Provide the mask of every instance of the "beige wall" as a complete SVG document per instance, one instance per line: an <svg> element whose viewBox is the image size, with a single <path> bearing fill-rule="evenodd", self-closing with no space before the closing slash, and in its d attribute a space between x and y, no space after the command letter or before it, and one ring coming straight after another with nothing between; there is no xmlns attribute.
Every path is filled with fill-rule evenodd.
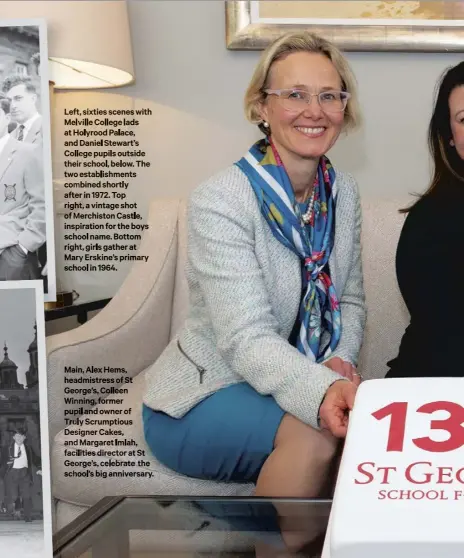
<svg viewBox="0 0 464 558"><path fill-rule="evenodd" d="M153 193L162 194L170 190L176 193L187 192L206 176L238 158L257 134L244 119L242 111L242 97L260 53L252 51L227 51L225 45L224 2L215 0L197 1L131 1L130 10L137 78L136 84L127 91L135 97L152 100L159 109L158 123L153 135L165 137L165 143L158 142L153 171ZM436 81L445 68L463 60L462 54L384 53L349 53L348 57L358 78L362 106L366 123L362 131L340 140L331 154L338 167L356 174L362 194L388 197L425 189L428 176L426 133Z"/></svg>
<svg viewBox="0 0 464 558"><path fill-rule="evenodd" d="M258 135L257 130L245 121L242 109L242 97L260 53L251 51L237 52L225 50L225 5L221 0L155 1L135 1L129 2L129 8L136 76L135 85L110 92L57 93L55 105L55 147L62 139L60 120L64 108L106 106L126 108L131 106L152 108L153 116L144 118L138 132L138 137L152 164L131 185L131 197L139 202L140 211L145 214L150 199L156 196L185 195L208 176L239 158ZM349 53L348 57L358 78L365 125L361 131L340 139L330 156L337 166L355 174L363 196L386 197L403 197L410 192L421 192L426 186L429 172L426 133L436 81L445 68L462 60L461 54L377 53ZM76 274L63 276L60 270L62 222L57 218L57 245L58 279L62 288L74 288L86 299L113 296L129 269L126 265L119 274L110 276L103 282L98 274ZM58 179L62 169L62 159L55 148L54 174Z"/></svg>

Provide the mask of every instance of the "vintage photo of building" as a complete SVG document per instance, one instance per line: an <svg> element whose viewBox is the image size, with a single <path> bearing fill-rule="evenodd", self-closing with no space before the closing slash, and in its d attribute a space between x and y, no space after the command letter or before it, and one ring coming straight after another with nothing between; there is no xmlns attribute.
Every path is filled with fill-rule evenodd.
<svg viewBox="0 0 464 558"><path fill-rule="evenodd" d="M0 336L2 348L0 359L0 555L4 556L13 553L19 558L24 556L41 558L48 555L45 551L48 546L51 535L51 506L48 451L43 452L43 448L48 448L48 419L46 406L46 379L43 307L43 287L40 281L26 282L0 282ZM27 545L27 554L22 552L22 545Z"/></svg>
<svg viewBox="0 0 464 558"><path fill-rule="evenodd" d="M46 302L56 300L56 280L53 223L53 188L51 170L51 159L49 89L47 73L48 67L45 24L13 25L0 21L0 281L17 280L22 281L39 280L43 282Z"/></svg>

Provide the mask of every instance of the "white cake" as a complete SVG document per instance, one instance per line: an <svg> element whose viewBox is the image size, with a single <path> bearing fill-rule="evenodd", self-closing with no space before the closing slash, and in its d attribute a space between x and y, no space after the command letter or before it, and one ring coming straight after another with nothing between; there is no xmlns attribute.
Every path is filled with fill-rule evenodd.
<svg viewBox="0 0 464 558"><path fill-rule="evenodd" d="M366 381L359 387L354 408L350 416L348 434L339 473L324 554L324 558L464 558L464 428L461 424L464 420L464 378L415 378L411 379L387 379ZM446 432L448 425L453 433Z"/></svg>

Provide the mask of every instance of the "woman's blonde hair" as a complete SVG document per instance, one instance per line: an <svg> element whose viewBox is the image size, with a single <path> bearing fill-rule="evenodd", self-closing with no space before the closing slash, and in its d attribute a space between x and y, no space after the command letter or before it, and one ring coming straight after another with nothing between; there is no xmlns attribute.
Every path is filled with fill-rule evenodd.
<svg viewBox="0 0 464 558"><path fill-rule="evenodd" d="M253 75L245 95L245 113L248 120L254 124L258 124L263 133L269 133L268 129L264 128L259 109L267 95L263 92L266 88L271 68L273 63L291 53L300 52L320 53L327 57L333 64L341 77L343 90L351 94L346 107L344 128L347 130L357 128L361 123L361 116L356 89L356 79L347 61L339 49L330 42L317 35L307 32L292 32L284 35L269 45L263 53Z"/></svg>

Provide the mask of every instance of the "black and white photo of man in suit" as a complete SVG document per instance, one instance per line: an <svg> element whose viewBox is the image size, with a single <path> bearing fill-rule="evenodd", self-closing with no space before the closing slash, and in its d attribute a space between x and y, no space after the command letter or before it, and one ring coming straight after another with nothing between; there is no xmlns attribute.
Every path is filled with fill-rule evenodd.
<svg viewBox="0 0 464 558"><path fill-rule="evenodd" d="M10 100L11 106L11 122L17 125L11 133L12 137L17 140L38 145L42 145L42 118L37 109L37 93L35 87L30 78L18 75L14 75L4 79L2 86L2 93Z"/></svg>
<svg viewBox="0 0 464 558"><path fill-rule="evenodd" d="M7 97L0 98L0 280L22 280L39 279L41 275L36 251L46 242L46 219L43 169L40 150L28 143L18 141L7 131L11 116L11 102Z"/></svg>
<svg viewBox="0 0 464 558"><path fill-rule="evenodd" d="M32 488L34 481L34 475L41 475L41 460L32 447L26 440L26 433L24 429L18 428L15 432L11 443L3 448L1 457L0 474L4 482L6 512L13 516L18 516L15 506L16 498L21 498L23 507L24 519L27 523L32 521Z"/></svg>
<svg viewBox="0 0 464 558"><path fill-rule="evenodd" d="M38 96L36 87L30 77L15 74L5 78L0 89L3 93L11 102L11 119L8 131L14 139L32 144L35 147L42 148L43 144L43 119L38 110ZM47 293L47 257L46 242L37 251L38 262L41 267L41 274L44 281L44 289ZM33 58L39 74L40 62L40 56L38 52ZM44 155L41 152L39 156Z"/></svg>

